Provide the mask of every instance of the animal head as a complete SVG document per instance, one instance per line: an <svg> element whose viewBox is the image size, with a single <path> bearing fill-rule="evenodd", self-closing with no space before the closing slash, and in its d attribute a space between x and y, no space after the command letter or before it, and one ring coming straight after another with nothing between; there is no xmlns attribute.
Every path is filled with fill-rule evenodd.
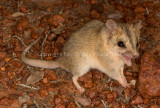
<svg viewBox="0 0 160 108"><path fill-rule="evenodd" d="M107 20L106 24L107 41L108 46L111 48L112 53L118 55L124 62L126 64L129 66L131 65L131 59L134 59L138 57L139 55L138 50L139 46L140 30L142 28L141 21L135 24L119 23L117 23L111 19Z"/></svg>

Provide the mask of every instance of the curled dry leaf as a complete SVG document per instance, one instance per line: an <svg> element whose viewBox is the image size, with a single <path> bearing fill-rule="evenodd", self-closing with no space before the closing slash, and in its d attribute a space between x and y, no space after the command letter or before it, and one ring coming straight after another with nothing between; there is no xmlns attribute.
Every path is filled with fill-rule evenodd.
<svg viewBox="0 0 160 108"><path fill-rule="evenodd" d="M12 17L15 17L24 16L25 14L21 12L16 12L12 14Z"/></svg>
<svg viewBox="0 0 160 108"><path fill-rule="evenodd" d="M117 20L122 18L122 17L121 13L117 11L117 12L112 13L107 15L108 18L113 19L117 19Z"/></svg>
<svg viewBox="0 0 160 108"><path fill-rule="evenodd" d="M86 98L74 96L75 101L76 101L83 105L84 106L90 105L91 104L91 100L88 98Z"/></svg>
<svg viewBox="0 0 160 108"><path fill-rule="evenodd" d="M20 7L20 11L24 13L28 12L27 11L26 7L22 5Z"/></svg>
<svg viewBox="0 0 160 108"><path fill-rule="evenodd" d="M33 84L40 81L42 78L43 80L44 72L45 71L37 71L33 73L28 77L26 84L27 85Z"/></svg>
<svg viewBox="0 0 160 108"><path fill-rule="evenodd" d="M134 85L135 88L135 86L137 81L136 80L132 80L131 79L130 84Z"/></svg>
<svg viewBox="0 0 160 108"><path fill-rule="evenodd" d="M141 96L140 95L136 95L131 101L131 103L132 105L141 104L143 103L143 100Z"/></svg>
<svg viewBox="0 0 160 108"><path fill-rule="evenodd" d="M25 30L24 33L24 38L26 39L30 37L31 35L31 30Z"/></svg>
<svg viewBox="0 0 160 108"><path fill-rule="evenodd" d="M25 96L19 96L18 100L20 105L20 106L24 103L28 101L30 98L28 95L23 95Z"/></svg>

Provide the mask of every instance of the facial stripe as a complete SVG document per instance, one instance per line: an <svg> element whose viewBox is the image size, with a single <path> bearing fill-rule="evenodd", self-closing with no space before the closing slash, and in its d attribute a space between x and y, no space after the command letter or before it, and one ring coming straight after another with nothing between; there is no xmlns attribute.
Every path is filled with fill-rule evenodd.
<svg viewBox="0 0 160 108"><path fill-rule="evenodd" d="M125 32L127 37L128 37L129 40L133 49L134 46L132 36L131 31L130 31L128 26L125 26L124 29Z"/></svg>
<svg viewBox="0 0 160 108"><path fill-rule="evenodd" d="M129 56L138 55L138 47L137 49L136 45L139 40L139 31L135 29L133 25L125 24L123 24L123 23L119 25L121 30L122 30L123 34L122 36L124 37L120 38L120 41L121 39L124 43L125 42L127 48L123 50L125 50L125 51L128 55Z"/></svg>

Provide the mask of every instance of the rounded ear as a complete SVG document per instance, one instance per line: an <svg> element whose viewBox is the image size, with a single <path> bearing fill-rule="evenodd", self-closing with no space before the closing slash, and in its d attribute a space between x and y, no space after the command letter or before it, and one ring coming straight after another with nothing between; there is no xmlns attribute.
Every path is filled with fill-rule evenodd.
<svg viewBox="0 0 160 108"><path fill-rule="evenodd" d="M135 28L140 30L142 27L142 23L141 25L142 21L141 20L135 24Z"/></svg>
<svg viewBox="0 0 160 108"><path fill-rule="evenodd" d="M110 19L109 18L106 22L106 27L109 33L111 33L118 28L116 22L114 20Z"/></svg>

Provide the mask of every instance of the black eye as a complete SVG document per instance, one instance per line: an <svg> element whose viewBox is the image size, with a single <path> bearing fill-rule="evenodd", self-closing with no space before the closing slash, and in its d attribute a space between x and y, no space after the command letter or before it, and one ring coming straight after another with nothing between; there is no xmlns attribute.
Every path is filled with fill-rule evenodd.
<svg viewBox="0 0 160 108"><path fill-rule="evenodd" d="M121 41L119 41L118 44L119 47L126 48L125 44Z"/></svg>
<svg viewBox="0 0 160 108"><path fill-rule="evenodd" d="M136 46L137 48L139 45L139 43L137 43Z"/></svg>

